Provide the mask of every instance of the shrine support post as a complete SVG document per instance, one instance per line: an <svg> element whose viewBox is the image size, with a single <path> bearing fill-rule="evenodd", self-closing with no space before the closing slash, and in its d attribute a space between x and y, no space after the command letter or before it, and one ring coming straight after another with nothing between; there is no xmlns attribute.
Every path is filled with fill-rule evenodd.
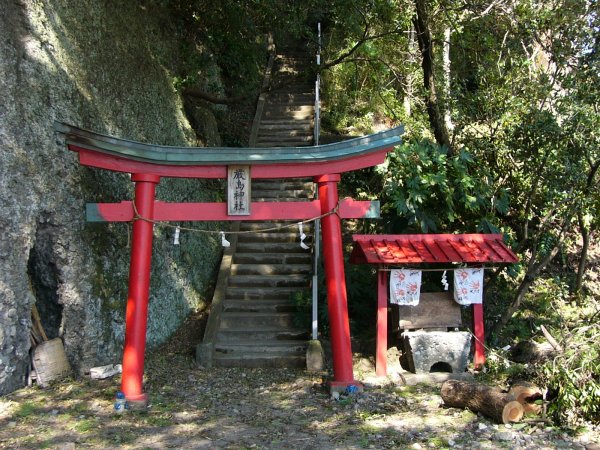
<svg viewBox="0 0 600 450"><path fill-rule="evenodd" d="M321 223L322 231L323 255L327 288L327 299L331 336L333 359L334 380L331 384L331 389L344 388L352 384L360 386L353 375L352 357L344 265L342 240L341 235L341 221L338 214L331 214L322 218ZM322 214L332 211L338 206L338 195L337 184L340 180L340 174L329 174L314 178L317 184Z"/></svg>
<svg viewBox="0 0 600 450"><path fill-rule="evenodd" d="M387 376L387 343L388 321L388 311L387 304L388 300L387 287L388 272L384 270L379 270L377 280L378 291L377 298L377 327L376 350L376 376Z"/></svg>
<svg viewBox="0 0 600 450"><path fill-rule="evenodd" d="M125 339L122 369L122 390L127 400L131 403L147 403L147 397L143 390L144 359L146 342L146 332L153 236L153 223L139 218L134 218L133 226L131 256L129 279L129 293L126 308L126 322ZM135 197L134 202L137 213L140 217L152 220L154 212L155 189L160 180L160 176L144 174L132 174L132 180L135 184Z"/></svg>
<svg viewBox="0 0 600 450"><path fill-rule="evenodd" d="M484 344L485 336L484 325L483 304L472 304L473 318L473 329L475 338L474 365L476 368L485 365L485 355Z"/></svg>

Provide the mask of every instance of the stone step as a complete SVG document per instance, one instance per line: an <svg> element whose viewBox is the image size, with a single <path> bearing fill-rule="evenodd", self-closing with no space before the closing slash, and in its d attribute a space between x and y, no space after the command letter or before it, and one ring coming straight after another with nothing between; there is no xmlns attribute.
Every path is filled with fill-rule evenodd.
<svg viewBox="0 0 600 450"><path fill-rule="evenodd" d="M269 222L244 222L240 223L240 231L260 231L272 233L279 233L277 232L285 233L296 232L298 229L297 222L287 221L281 221L275 222L271 221ZM312 232L313 226L312 222L303 224L303 229L305 233L309 234Z"/></svg>
<svg viewBox="0 0 600 450"><path fill-rule="evenodd" d="M227 329L229 330L219 330L216 342L220 344L227 343L243 342L262 341L280 341L301 340L308 339L310 334L308 330L301 330L294 328L287 328L268 326L257 328L250 328L243 330Z"/></svg>
<svg viewBox="0 0 600 450"><path fill-rule="evenodd" d="M294 313L296 310L296 304L291 300L279 300L281 299L271 300L260 299L252 300L226 299L223 303L223 312L243 312L248 313L252 312L261 313L277 313L281 312Z"/></svg>
<svg viewBox="0 0 600 450"><path fill-rule="evenodd" d="M305 355L276 355L258 354L249 352L242 356L238 355L233 356L220 354L215 351L213 362L215 366L229 368L306 368L306 360Z"/></svg>
<svg viewBox="0 0 600 450"><path fill-rule="evenodd" d="M234 264L299 264L303 265L307 264L310 265L312 260L310 252L304 253L243 253L235 254L233 258Z"/></svg>
<svg viewBox="0 0 600 450"><path fill-rule="evenodd" d="M288 131L293 130L297 132L312 130L312 123L306 122L303 124L295 124L292 120L287 122L280 122L269 124L261 124L259 131L259 133L265 133L268 131L281 131L279 130Z"/></svg>
<svg viewBox="0 0 600 450"><path fill-rule="evenodd" d="M310 274L289 274L287 275L237 275L229 278L229 286L236 287L258 288L273 287L289 287L306 288L310 279Z"/></svg>
<svg viewBox="0 0 600 450"><path fill-rule="evenodd" d="M302 130L298 130L287 128L282 127L278 129L270 129L260 130L258 134L258 138L265 137L273 137L280 138L295 137L299 137L303 138L308 136L309 137L313 136L312 130L308 129Z"/></svg>
<svg viewBox="0 0 600 450"><path fill-rule="evenodd" d="M252 301L259 300L265 300L288 301L295 295L300 292L308 292L308 287L264 287L249 289L242 287L228 286L226 291L225 298L227 300L248 300Z"/></svg>
<svg viewBox="0 0 600 450"><path fill-rule="evenodd" d="M315 99L315 95L311 92L286 92L270 91L267 97L267 102L276 102L283 103L298 102L302 102L306 104L310 104L314 103Z"/></svg>
<svg viewBox="0 0 600 450"><path fill-rule="evenodd" d="M312 116L309 118L300 120L296 119L280 118L266 118L261 121L261 124L272 125L282 125L289 126L295 123L306 125L313 126L313 120Z"/></svg>
<svg viewBox="0 0 600 450"><path fill-rule="evenodd" d="M252 189L271 190L298 190L313 191L315 184L311 181L284 181L277 179L257 179L252 181Z"/></svg>
<svg viewBox="0 0 600 450"><path fill-rule="evenodd" d="M313 140L313 135L303 136L260 136L260 134L257 138L257 143L266 142L271 142L292 143L296 142L299 143L305 143Z"/></svg>
<svg viewBox="0 0 600 450"><path fill-rule="evenodd" d="M307 347L306 341L298 340L281 341L263 340L256 340L252 342L245 342L217 343L215 348L218 353L231 356L236 355L244 355L250 352L258 354L266 354L282 353L288 355L304 355L306 351Z"/></svg>
<svg viewBox="0 0 600 450"><path fill-rule="evenodd" d="M252 192L252 198L259 197L263 199L277 200L284 199L293 200L295 201L305 199L312 199L313 195L312 192L308 192L303 190L298 190L292 191L284 190L278 191L270 189L269 190L257 189L253 187Z"/></svg>
<svg viewBox="0 0 600 450"><path fill-rule="evenodd" d="M272 120L276 123L287 123L296 121L313 124L312 123L315 115L313 111L264 111L263 115L266 121Z"/></svg>
<svg viewBox="0 0 600 450"><path fill-rule="evenodd" d="M301 81L296 81L292 79L282 84L272 88L268 93L269 95L278 94L292 94L311 95L314 100L315 95L314 88L314 83L308 83Z"/></svg>
<svg viewBox="0 0 600 450"><path fill-rule="evenodd" d="M223 312L221 316L221 330L232 329L239 330L254 329L262 327L289 328L293 328L293 313L286 312L278 313L236 312Z"/></svg>
<svg viewBox="0 0 600 450"><path fill-rule="evenodd" d="M267 100L265 103L263 113L263 117L269 117L264 115L271 112L283 113L290 112L301 112L314 113L314 105L312 102L308 103L295 103L279 102L275 101L271 102Z"/></svg>
<svg viewBox="0 0 600 450"><path fill-rule="evenodd" d="M286 142L276 141L270 142L266 141L260 143L260 147L266 148L273 147L309 147L312 145L312 141L300 142Z"/></svg>
<svg viewBox="0 0 600 450"><path fill-rule="evenodd" d="M254 264L244 263L235 263L231 265L231 275L237 276L238 275L277 275L298 274L309 273L311 270L311 264L272 264L259 262Z"/></svg>
<svg viewBox="0 0 600 450"><path fill-rule="evenodd" d="M256 243L260 242L279 243L294 243L299 240L297 230L290 229L286 232L282 231L274 232L262 232L244 233L238 235L238 246L241 243Z"/></svg>
<svg viewBox="0 0 600 450"><path fill-rule="evenodd" d="M310 254L310 250L303 250L297 242L284 242L280 243L266 242L257 242L252 240L245 242L238 242L236 251L242 253L254 253L258 254L265 253L284 253L289 254L293 253Z"/></svg>

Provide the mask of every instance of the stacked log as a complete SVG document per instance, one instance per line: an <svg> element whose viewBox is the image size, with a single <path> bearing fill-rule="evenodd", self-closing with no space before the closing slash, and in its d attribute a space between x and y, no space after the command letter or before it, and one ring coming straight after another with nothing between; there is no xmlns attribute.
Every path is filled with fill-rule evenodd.
<svg viewBox="0 0 600 450"><path fill-rule="evenodd" d="M497 422L506 424L521 421L523 415L530 412L539 413L539 406L534 403L537 399L542 397L541 391L533 385L527 384L521 384L517 385L507 393L503 392L500 388L472 382L453 380L449 380L443 383L441 390L441 396L446 406L460 408L467 408L476 413L481 413Z"/></svg>

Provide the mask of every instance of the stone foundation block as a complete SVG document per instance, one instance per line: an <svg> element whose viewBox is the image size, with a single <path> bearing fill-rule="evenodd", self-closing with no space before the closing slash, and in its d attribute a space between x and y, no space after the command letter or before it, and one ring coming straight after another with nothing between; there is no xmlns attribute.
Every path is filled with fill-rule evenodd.
<svg viewBox="0 0 600 450"><path fill-rule="evenodd" d="M469 359L471 344L471 334L467 332L451 331L416 331L412 332L404 331L402 335L404 356L403 360L408 367L404 368L414 373L445 372L460 373L465 372Z"/></svg>

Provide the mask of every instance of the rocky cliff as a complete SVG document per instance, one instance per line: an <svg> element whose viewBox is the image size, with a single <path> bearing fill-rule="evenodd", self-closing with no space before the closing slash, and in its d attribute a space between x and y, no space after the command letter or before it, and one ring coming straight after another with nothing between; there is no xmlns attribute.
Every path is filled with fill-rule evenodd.
<svg viewBox="0 0 600 450"><path fill-rule="evenodd" d="M172 145L197 145L198 137L186 119L181 99L172 85L180 54L179 29L160 2L100 2L89 0L6 0L0 8L0 276L0 394L14 390L25 382L29 358L32 305L37 305L48 337L62 336L71 365L80 373L92 366L120 361L124 332L124 317L128 278L130 224L86 224L84 216L84 202L131 200L133 187L127 175L79 167L76 154L69 152L52 131L55 119L92 130L133 140ZM183 234L179 248L172 245L172 230L156 226L147 337L149 348L163 341L193 308L201 308L208 294L221 253L216 235L196 233ZM158 187L157 198L168 201L213 200L219 187L196 180L163 180ZM217 228L219 224L194 224L200 228ZM206 132L215 137L214 128Z"/></svg>

